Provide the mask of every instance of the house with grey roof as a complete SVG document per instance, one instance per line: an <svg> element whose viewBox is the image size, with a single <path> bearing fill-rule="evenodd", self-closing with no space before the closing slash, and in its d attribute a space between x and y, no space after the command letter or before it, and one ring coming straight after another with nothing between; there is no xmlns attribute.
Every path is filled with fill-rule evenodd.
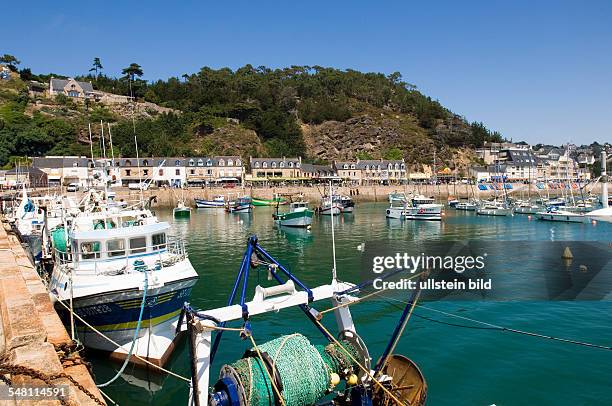
<svg viewBox="0 0 612 406"><path fill-rule="evenodd" d="M49 186L58 186L67 185L71 183L77 183L82 186L86 186L89 180L90 170L94 165L93 161L83 156L49 156L45 157L32 157L32 167L39 169L47 174Z"/></svg>
<svg viewBox="0 0 612 406"><path fill-rule="evenodd" d="M256 158L250 157L250 161L251 175L248 179L253 181L262 180L299 180L301 177L301 170L302 162L301 157L291 158L284 157L276 158Z"/></svg>
<svg viewBox="0 0 612 406"><path fill-rule="evenodd" d="M354 161L335 161L333 165L339 177L345 181L351 183L358 185L381 184L396 184L403 183L407 180L406 165L404 160L358 160Z"/></svg>
<svg viewBox="0 0 612 406"><path fill-rule="evenodd" d="M51 78L49 84L49 95L54 96L61 94L69 97L81 99L86 99L95 98L97 93L90 82L77 81L73 78L63 79Z"/></svg>

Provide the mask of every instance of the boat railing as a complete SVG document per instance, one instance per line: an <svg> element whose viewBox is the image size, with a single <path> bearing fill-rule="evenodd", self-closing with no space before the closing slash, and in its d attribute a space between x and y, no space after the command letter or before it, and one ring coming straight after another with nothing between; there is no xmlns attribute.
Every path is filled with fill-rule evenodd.
<svg viewBox="0 0 612 406"><path fill-rule="evenodd" d="M78 259L77 261L84 264L88 263L93 265L93 272L95 275L110 274L121 274L153 270L157 271L186 259L188 255L186 250L184 241L179 239L170 239L163 243L146 247L128 249L108 250L102 250L97 247L92 250L82 249L77 252L65 251L54 249L55 253L55 260L58 265L65 267L69 267L74 264L75 255ZM155 257L155 261L152 262L145 259ZM110 262L113 266L108 266Z"/></svg>

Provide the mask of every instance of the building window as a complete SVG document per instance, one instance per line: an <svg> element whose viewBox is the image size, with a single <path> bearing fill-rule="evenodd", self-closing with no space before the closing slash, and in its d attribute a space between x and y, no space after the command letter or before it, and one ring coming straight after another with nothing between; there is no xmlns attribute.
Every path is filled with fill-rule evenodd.
<svg viewBox="0 0 612 406"><path fill-rule="evenodd" d="M212 166L212 162L209 158L206 163L206 166Z"/></svg>
<svg viewBox="0 0 612 406"><path fill-rule="evenodd" d="M180 160L176 160L175 162L175 166L180 166L181 162L180 164Z"/></svg>
<svg viewBox="0 0 612 406"><path fill-rule="evenodd" d="M284 168L285 164L284 162L280 162L279 166L280 168Z"/></svg>
<svg viewBox="0 0 612 406"><path fill-rule="evenodd" d="M263 162L262 166L263 168L267 168L268 164L267 166L267 162Z"/></svg>
<svg viewBox="0 0 612 406"><path fill-rule="evenodd" d="M293 162L289 162L288 164L289 168L293 168L294 165Z"/></svg>
<svg viewBox="0 0 612 406"><path fill-rule="evenodd" d="M225 166L225 162L222 158L220 161L219 159L219 166Z"/></svg>
<svg viewBox="0 0 612 406"><path fill-rule="evenodd" d="M276 168L277 167L277 163L276 162L272 162L271 165L272 168Z"/></svg>
<svg viewBox="0 0 612 406"><path fill-rule="evenodd" d="M149 165L149 161L146 159L144 160L143 161L143 166L147 166Z"/></svg>
<svg viewBox="0 0 612 406"><path fill-rule="evenodd" d="M233 160L229 159L227 162L228 167L229 166L233 166Z"/></svg>
<svg viewBox="0 0 612 406"><path fill-rule="evenodd" d="M202 159L199 159L197 163L198 166L204 166L204 163Z"/></svg>
<svg viewBox="0 0 612 406"><path fill-rule="evenodd" d="M189 166L193 166L191 167L195 166L195 161L192 159L190 159L189 162Z"/></svg>
<svg viewBox="0 0 612 406"><path fill-rule="evenodd" d="M143 171L143 175L146 176L148 176L148 169L144 169Z"/></svg>
<svg viewBox="0 0 612 406"><path fill-rule="evenodd" d="M238 160L236 160L235 165L237 166L241 166L241 162L238 158Z"/></svg>
<svg viewBox="0 0 612 406"><path fill-rule="evenodd" d="M191 169L190 172L191 175L195 175L195 169Z"/></svg>
<svg viewBox="0 0 612 406"><path fill-rule="evenodd" d="M163 169L159 169L159 176L163 176L164 174L164 173Z"/></svg>
<svg viewBox="0 0 612 406"><path fill-rule="evenodd" d="M176 176L180 176L180 169L175 169L175 174Z"/></svg>
<svg viewBox="0 0 612 406"><path fill-rule="evenodd" d="M343 169L349 169L349 165L348 164L344 164L343 167Z"/></svg>
<svg viewBox="0 0 612 406"><path fill-rule="evenodd" d="M131 174L131 170L127 169L125 172L127 177L128 175L128 178Z"/></svg>
<svg viewBox="0 0 612 406"><path fill-rule="evenodd" d="M131 166L131 162L130 160L126 160L125 162L125 166Z"/></svg>
<svg viewBox="0 0 612 406"><path fill-rule="evenodd" d="M259 162L255 162L254 165L255 168L259 168L260 167L260 163Z"/></svg>

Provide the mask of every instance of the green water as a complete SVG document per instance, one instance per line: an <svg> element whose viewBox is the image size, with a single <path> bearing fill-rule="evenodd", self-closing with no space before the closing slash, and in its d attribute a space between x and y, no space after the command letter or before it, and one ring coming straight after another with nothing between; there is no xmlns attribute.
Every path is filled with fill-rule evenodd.
<svg viewBox="0 0 612 406"><path fill-rule="evenodd" d="M413 359L420 367L429 384L428 405L612 405L612 351L581 347L498 331L454 327L413 317L396 351ZM190 259L201 277L193 292L191 304L202 309L224 306L230 291L249 235L256 234L262 246L286 265L307 284L314 285L329 282L332 268L330 218L316 218L310 233L303 230L280 230L272 225L272 208L258 207L252 215L231 215L215 210L194 210L190 219L173 219L171 211L158 212L160 219L174 223L174 233L186 240ZM388 221L384 215L385 204L360 204L354 215L335 218L338 272L341 280L359 281L360 252L356 248L361 242L375 240L496 240L560 240L611 241L612 225L545 223L519 216L505 218L483 217L450 209L442 223ZM431 302L429 306L468 317L504 326L606 345L612 345L612 302L472 302ZM130 368L125 376L105 391L120 404L187 404L188 385L173 378ZM357 328L375 359L382 353L399 313L398 306L382 299L353 306L352 311ZM263 343L282 334L300 332L322 343L320 334L298 309L253 318L254 339ZM249 343L240 341L235 333L226 333L212 368L211 381L215 380L221 365L240 358ZM189 376L188 352L183 342L175 352L167 367L184 376ZM94 357L96 381L102 382L111 377L119 366ZM456 320L417 309L416 313L457 324ZM255 272L251 277L251 286L268 281L264 270L260 276ZM330 313L323 321L335 332L334 317ZM320 303L317 308L328 308L328 303ZM521 253L508 252L509 256L519 257Z"/></svg>

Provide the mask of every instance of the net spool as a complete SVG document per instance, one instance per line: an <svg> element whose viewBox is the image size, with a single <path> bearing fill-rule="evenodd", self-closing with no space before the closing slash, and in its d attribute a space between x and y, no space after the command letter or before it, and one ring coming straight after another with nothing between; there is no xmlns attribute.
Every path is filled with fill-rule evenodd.
<svg viewBox="0 0 612 406"><path fill-rule="evenodd" d="M279 404L274 387L279 388L286 406L302 406L314 404L325 396L333 388L338 376L346 380L358 372L359 368L347 353L360 362L369 363L368 353L351 341L342 341L343 349L333 343L326 345L312 345L306 337L300 334L282 336L257 347L263 359L259 358L255 349L248 350L241 359L230 365L224 365L221 370L219 381L214 385L214 392L210 398L210 405L219 406L271 406ZM271 383L270 376L274 381L275 385Z"/></svg>

